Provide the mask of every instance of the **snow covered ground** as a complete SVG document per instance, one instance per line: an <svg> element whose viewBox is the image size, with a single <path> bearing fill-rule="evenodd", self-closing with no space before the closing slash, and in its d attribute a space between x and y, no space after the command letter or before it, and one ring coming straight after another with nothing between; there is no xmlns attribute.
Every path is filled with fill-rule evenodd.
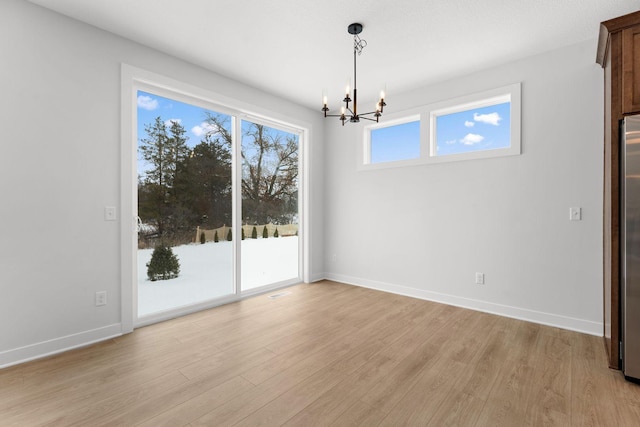
<svg viewBox="0 0 640 427"><path fill-rule="evenodd" d="M233 290L232 242L222 241L217 243L193 244L174 247L173 251L180 260L180 276L174 279L153 282L148 280L146 273L146 263L150 260L152 249L141 249L137 251L138 287L138 315L142 316L160 311L196 303L231 294ZM260 239L246 239L241 242L242 260L242 291L298 277L298 236L291 237Z"/></svg>

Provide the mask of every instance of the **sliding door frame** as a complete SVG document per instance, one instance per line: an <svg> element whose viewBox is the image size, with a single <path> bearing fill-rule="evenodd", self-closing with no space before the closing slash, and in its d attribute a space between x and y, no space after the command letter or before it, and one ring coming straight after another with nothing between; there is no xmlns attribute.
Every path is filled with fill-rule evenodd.
<svg viewBox="0 0 640 427"><path fill-rule="evenodd" d="M309 168L308 149L310 124L302 122L278 120L277 115L259 107L161 75L122 63L121 72L121 212L120 218L121 254L121 321L122 333L128 333L139 327L235 301L257 294L301 282L310 283L309 252L309 183L308 176ZM136 230L137 224L137 110L136 106L138 89L219 112L230 115L233 132L232 143L232 162L233 272L234 294L147 316L138 318L137 267L135 262L137 250ZM241 149L242 133L241 128L243 120L262 124L299 135L299 168L298 201L299 223L298 278L241 292L241 250L242 204L241 184L242 180Z"/></svg>

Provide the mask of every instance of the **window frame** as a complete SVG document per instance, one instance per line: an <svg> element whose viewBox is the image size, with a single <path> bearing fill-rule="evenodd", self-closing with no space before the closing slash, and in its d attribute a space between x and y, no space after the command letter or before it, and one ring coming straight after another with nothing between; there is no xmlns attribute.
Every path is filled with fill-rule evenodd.
<svg viewBox="0 0 640 427"><path fill-rule="evenodd" d="M409 164L419 160L423 153L424 147L423 148L422 128L421 124L422 120L421 114L417 113L418 114L403 115L399 118L388 120L383 123L376 123L375 125L367 126L365 130L365 137L363 149L363 155L362 160L364 165L374 167L381 167L388 164ZM397 126L416 121L420 124L419 154L417 158L404 159L373 163L371 160L372 152L372 132L376 130Z"/></svg>
<svg viewBox="0 0 640 427"><path fill-rule="evenodd" d="M430 104L393 115L382 123L365 126L362 147L359 156L359 170L371 170L415 165L434 164L517 155L521 155L521 82L446 100ZM482 150L464 153L441 155L436 154L437 145L436 136L436 117L499 104L505 102L510 102L510 146L505 148ZM420 154L419 158L385 162L371 163L371 131L377 129L414 121L417 116L420 121Z"/></svg>
<svg viewBox="0 0 640 427"><path fill-rule="evenodd" d="M120 224L121 260L120 278L121 282L121 333L128 333L139 327L231 302L256 294L302 282L309 283L311 258L310 235L310 180L309 176L310 164L309 148L313 125L301 119L285 117L275 111L224 95L201 86L197 86L127 64L121 63L121 163L120 188L121 220ZM237 140L241 134L241 120L248 120L288 132L297 133L299 137L299 171L298 198L299 222L298 267L299 277L289 282L281 282L246 291L240 290L241 260L239 239L233 238L235 294L228 296L139 318L137 308L137 267L134 263L138 244L133 234L137 227L137 94L139 90L232 116L232 126L235 130L232 157L232 173L237 184L241 182L241 168L237 166L240 155L240 146ZM241 213L241 198L238 184L234 189L233 200L234 236L239 236L242 222Z"/></svg>

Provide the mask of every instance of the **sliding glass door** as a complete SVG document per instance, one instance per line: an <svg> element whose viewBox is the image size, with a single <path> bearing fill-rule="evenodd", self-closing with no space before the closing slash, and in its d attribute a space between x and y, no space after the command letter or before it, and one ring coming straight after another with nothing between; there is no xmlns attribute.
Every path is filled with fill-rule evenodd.
<svg viewBox="0 0 640 427"><path fill-rule="evenodd" d="M241 146L242 168L242 231L243 237L241 245L241 287L243 291L299 278L299 134L248 121L243 120L241 125L242 137Z"/></svg>
<svg viewBox="0 0 640 427"><path fill-rule="evenodd" d="M137 259L138 281L138 317L200 303L234 293L233 270L232 220L232 121L231 116L149 92L138 91L138 248Z"/></svg>
<svg viewBox="0 0 640 427"><path fill-rule="evenodd" d="M137 324L145 324L237 298L242 294L298 282L301 278L300 181L300 143L302 131L263 121L242 119L242 114L223 108L221 113L214 104L161 88L142 85L136 89L137 171L137 249L134 262L136 270Z"/></svg>

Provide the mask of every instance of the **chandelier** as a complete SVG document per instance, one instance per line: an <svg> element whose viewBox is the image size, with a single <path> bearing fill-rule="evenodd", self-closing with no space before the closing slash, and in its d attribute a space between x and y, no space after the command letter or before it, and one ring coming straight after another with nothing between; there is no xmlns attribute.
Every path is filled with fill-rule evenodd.
<svg viewBox="0 0 640 427"><path fill-rule="evenodd" d="M347 84L345 97L343 100L346 106L341 107L341 114L326 114L330 110L327 106L327 96L323 95L323 107L324 117L339 117L344 127L347 116L350 122L357 123L362 119L378 122L381 115L386 104L384 100L384 91L381 91L380 98L376 105L376 110L365 113L358 113L357 95L357 79L356 58L360 55L367 44L365 40L362 40L359 36L363 28L362 24L357 23L353 23L348 26L348 33L353 35L354 39L354 75L353 98L350 97L350 89ZM347 115L347 111L350 116Z"/></svg>

